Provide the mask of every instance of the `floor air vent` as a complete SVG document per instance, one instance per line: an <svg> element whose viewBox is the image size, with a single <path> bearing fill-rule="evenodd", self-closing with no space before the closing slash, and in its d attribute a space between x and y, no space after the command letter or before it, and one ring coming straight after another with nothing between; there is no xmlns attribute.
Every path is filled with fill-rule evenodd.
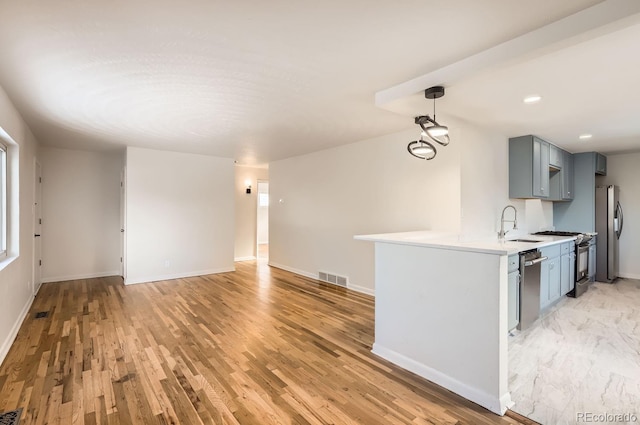
<svg viewBox="0 0 640 425"><path fill-rule="evenodd" d="M0 425L18 425L22 411L22 408L19 408L19 409L2 413L0 415Z"/></svg>
<svg viewBox="0 0 640 425"><path fill-rule="evenodd" d="M348 278L344 276L341 276L325 272L319 271L318 276L319 280L337 285L341 286L346 287L348 283Z"/></svg>
<svg viewBox="0 0 640 425"><path fill-rule="evenodd" d="M37 312L35 315L35 317L36 319L41 318L46 318L48 316L48 312L46 311L42 312ZM0 421L0 425L4 425L1 423Z"/></svg>

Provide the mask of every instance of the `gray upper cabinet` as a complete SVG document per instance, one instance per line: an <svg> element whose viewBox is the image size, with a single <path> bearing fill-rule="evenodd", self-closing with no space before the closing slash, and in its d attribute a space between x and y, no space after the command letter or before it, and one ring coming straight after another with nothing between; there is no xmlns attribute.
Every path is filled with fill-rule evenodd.
<svg viewBox="0 0 640 425"><path fill-rule="evenodd" d="M532 135L509 138L509 198L537 198L555 201L569 201L574 199L575 180L574 175L574 155L552 144Z"/></svg>
<svg viewBox="0 0 640 425"><path fill-rule="evenodd" d="M554 145L550 145L549 162L549 166L552 167L559 168L557 169L563 168L564 160L563 150Z"/></svg>
<svg viewBox="0 0 640 425"><path fill-rule="evenodd" d="M549 143L532 135L527 135L509 139L509 198L548 198L550 193L549 186L549 159L550 147Z"/></svg>
<svg viewBox="0 0 640 425"><path fill-rule="evenodd" d="M568 191L571 192L571 202L555 202L553 206L553 224L557 229L561 229L565 231L584 232L595 232L595 196L596 176L606 171L606 157L596 152L585 152L572 155L573 161L573 171L574 177L572 190L570 184ZM600 162L600 173L597 168Z"/></svg>
<svg viewBox="0 0 640 425"><path fill-rule="evenodd" d="M561 180L561 196L563 200L570 200L574 198L574 163L573 154L562 150L563 163L562 161Z"/></svg>
<svg viewBox="0 0 640 425"><path fill-rule="evenodd" d="M601 175L605 175L606 177L607 171L607 157L599 153L594 154L595 162L595 174Z"/></svg>

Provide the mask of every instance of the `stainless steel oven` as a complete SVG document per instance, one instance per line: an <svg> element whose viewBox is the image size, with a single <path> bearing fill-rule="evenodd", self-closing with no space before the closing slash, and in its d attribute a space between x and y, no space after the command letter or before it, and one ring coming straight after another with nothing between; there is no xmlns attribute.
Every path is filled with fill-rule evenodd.
<svg viewBox="0 0 640 425"><path fill-rule="evenodd" d="M589 241L584 241L576 246L576 277L575 288L570 295L576 297L580 296L588 289L589 281L589 275L588 271L589 261Z"/></svg>

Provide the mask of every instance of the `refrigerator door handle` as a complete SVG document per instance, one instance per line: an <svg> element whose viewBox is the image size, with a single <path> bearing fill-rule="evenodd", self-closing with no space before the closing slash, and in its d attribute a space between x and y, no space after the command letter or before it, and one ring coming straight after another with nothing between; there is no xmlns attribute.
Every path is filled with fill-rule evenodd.
<svg viewBox="0 0 640 425"><path fill-rule="evenodd" d="M619 202L618 201L616 209L617 214L616 212L617 219L616 217L617 224L616 235L619 240L622 231L623 225L623 213L622 208Z"/></svg>

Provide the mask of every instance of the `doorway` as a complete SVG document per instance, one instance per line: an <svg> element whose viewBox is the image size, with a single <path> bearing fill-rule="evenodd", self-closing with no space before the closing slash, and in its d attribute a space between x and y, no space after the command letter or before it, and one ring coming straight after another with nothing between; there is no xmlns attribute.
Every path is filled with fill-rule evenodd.
<svg viewBox="0 0 640 425"><path fill-rule="evenodd" d="M33 295L36 295L41 285L41 270L42 262L41 258L42 246L41 238L42 230L42 172L40 163L36 160L34 162L34 205L33 216L34 220L33 227L34 238L33 253L32 287Z"/></svg>
<svg viewBox="0 0 640 425"><path fill-rule="evenodd" d="M257 243L256 256L258 260L268 261L269 255L269 185L268 181L262 181L258 180L257 184L258 186L257 221L257 234L256 239Z"/></svg>

